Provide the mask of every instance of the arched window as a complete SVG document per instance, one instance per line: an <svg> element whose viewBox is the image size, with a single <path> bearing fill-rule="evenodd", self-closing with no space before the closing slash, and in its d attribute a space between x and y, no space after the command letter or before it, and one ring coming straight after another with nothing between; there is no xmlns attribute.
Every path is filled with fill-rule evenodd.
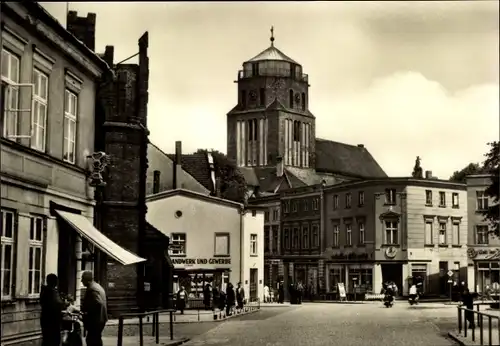
<svg viewBox="0 0 500 346"><path fill-rule="evenodd" d="M303 111L307 110L306 109L306 96L304 92L302 92L301 99L301 106Z"/></svg>
<svg viewBox="0 0 500 346"><path fill-rule="evenodd" d="M291 88L289 91L289 107L292 108L293 108L293 91Z"/></svg>

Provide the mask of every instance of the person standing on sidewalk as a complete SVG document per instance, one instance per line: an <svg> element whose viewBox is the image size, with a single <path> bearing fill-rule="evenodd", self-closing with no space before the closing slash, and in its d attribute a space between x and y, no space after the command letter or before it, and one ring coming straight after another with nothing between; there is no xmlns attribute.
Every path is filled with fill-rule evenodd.
<svg viewBox="0 0 500 346"><path fill-rule="evenodd" d="M235 303L235 292L232 283L228 283L226 291L226 316L231 316L232 314L232 309Z"/></svg>
<svg viewBox="0 0 500 346"><path fill-rule="evenodd" d="M466 287L462 296L462 302L468 310L473 310L474 308L474 304L473 306L474 299L479 295L476 293L471 293L469 289L467 288ZM466 319L469 323L469 328L474 328L475 325L474 320L474 313L471 311L466 311L465 315Z"/></svg>
<svg viewBox="0 0 500 346"><path fill-rule="evenodd" d="M243 309L245 298L245 292L241 282L238 282L237 290L236 292L236 296L238 307L239 310Z"/></svg>
<svg viewBox="0 0 500 346"><path fill-rule="evenodd" d="M66 306L60 297L57 289L58 281L56 274L48 274L46 278L46 285L42 286L40 297L41 309L40 323L42 331L42 346L58 346L61 342L62 312Z"/></svg>
<svg viewBox="0 0 500 346"><path fill-rule="evenodd" d="M187 301L188 295L184 287L185 286L181 286L180 290L177 292L176 307L177 310L180 310L181 314L184 314L184 311L186 307L186 303Z"/></svg>
<svg viewBox="0 0 500 346"><path fill-rule="evenodd" d="M91 271L85 271L82 275L82 283L86 288L86 290L81 309L83 314L83 321L86 332L86 346L103 346L102 333L108 319L107 312L107 300L105 292L101 285L94 281L93 274Z"/></svg>

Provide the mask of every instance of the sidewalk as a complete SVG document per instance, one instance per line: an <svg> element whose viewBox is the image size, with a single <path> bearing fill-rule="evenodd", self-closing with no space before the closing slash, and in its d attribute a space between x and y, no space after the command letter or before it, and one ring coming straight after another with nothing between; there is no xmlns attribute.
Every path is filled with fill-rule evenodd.
<svg viewBox="0 0 500 346"><path fill-rule="evenodd" d="M476 345L500 345L500 339L499 320L495 318L491 318L491 341L490 339L489 324L488 317L484 316L482 323L482 328L475 315L476 328L473 330L469 328L466 336L463 328L460 333L458 329L458 321L455 321L455 325L447 335L461 345L473 346ZM500 311L491 309L487 306L481 306L481 311L494 316L500 316ZM482 339L481 336L481 328L482 330Z"/></svg>
<svg viewBox="0 0 500 346"><path fill-rule="evenodd" d="M144 346L151 346L155 345L166 346L175 346L180 345L190 340L189 338L175 338L171 341L169 337L160 337L159 344L155 344L155 337L145 336L143 340L144 340ZM128 336L123 338L122 346L135 346L139 345L139 336ZM103 346L117 346L117 337L103 337Z"/></svg>

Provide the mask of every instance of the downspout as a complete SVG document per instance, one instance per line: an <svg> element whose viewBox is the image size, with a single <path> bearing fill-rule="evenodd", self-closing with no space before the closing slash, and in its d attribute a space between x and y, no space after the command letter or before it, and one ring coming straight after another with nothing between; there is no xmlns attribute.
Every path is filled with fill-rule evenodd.
<svg viewBox="0 0 500 346"><path fill-rule="evenodd" d="M244 206L240 206L240 259L240 276L239 280L244 286L244 268L245 248L245 239L244 224L244 220L245 210Z"/></svg>
<svg viewBox="0 0 500 346"><path fill-rule="evenodd" d="M325 254L326 248L326 233L325 231L326 227L325 222L326 224L325 212L326 214L324 199L324 189L321 184L320 191L320 258L323 259ZM322 291L325 288L326 280L325 276L327 275L324 260L320 260L318 264L323 267L322 269L318 268L318 273L320 270L323 274L319 279L319 284L318 291Z"/></svg>

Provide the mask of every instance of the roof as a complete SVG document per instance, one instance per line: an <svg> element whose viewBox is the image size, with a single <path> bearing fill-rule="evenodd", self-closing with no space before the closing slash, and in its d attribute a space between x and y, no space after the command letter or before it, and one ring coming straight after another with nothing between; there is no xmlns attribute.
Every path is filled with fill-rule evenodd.
<svg viewBox="0 0 500 346"><path fill-rule="evenodd" d="M335 185L324 187L325 191L348 188L355 186L359 187L377 185L383 184L386 185L398 185L421 186L439 188L462 190L467 190L467 185L463 183L457 183L446 180L431 179L407 177L378 177L380 178L364 179L366 180L349 181L343 182Z"/></svg>
<svg viewBox="0 0 500 346"><path fill-rule="evenodd" d="M203 194L194 191L183 189L176 189L172 190L165 191L152 195L146 197L146 203L150 203L175 196L183 196L193 198L204 201L212 202L218 204L224 205L235 208L244 208L243 204L229 200Z"/></svg>
<svg viewBox="0 0 500 346"><path fill-rule="evenodd" d="M24 1L20 2L24 7L35 14L37 18L48 24L66 40L75 45L95 63L106 71L111 71L111 69L104 59L103 59L96 53L87 47L84 43L74 36L74 35L64 28L65 27L42 6L38 2L34 1Z"/></svg>
<svg viewBox="0 0 500 346"><path fill-rule="evenodd" d="M316 138L316 170L326 172L335 173L352 177L369 178L378 178L387 177L387 175L365 147L361 147L333 141Z"/></svg>
<svg viewBox="0 0 500 346"><path fill-rule="evenodd" d="M295 61L289 57L273 45L272 45L251 59L245 62L254 62L270 60L286 61L292 63L300 65Z"/></svg>
<svg viewBox="0 0 500 346"><path fill-rule="evenodd" d="M183 154L181 157L181 161L182 169L188 173L206 188L210 191L215 191L211 177L211 173L210 166L208 160L207 155L203 153L194 153L192 154ZM167 154L167 158L168 157L175 162L175 154Z"/></svg>

